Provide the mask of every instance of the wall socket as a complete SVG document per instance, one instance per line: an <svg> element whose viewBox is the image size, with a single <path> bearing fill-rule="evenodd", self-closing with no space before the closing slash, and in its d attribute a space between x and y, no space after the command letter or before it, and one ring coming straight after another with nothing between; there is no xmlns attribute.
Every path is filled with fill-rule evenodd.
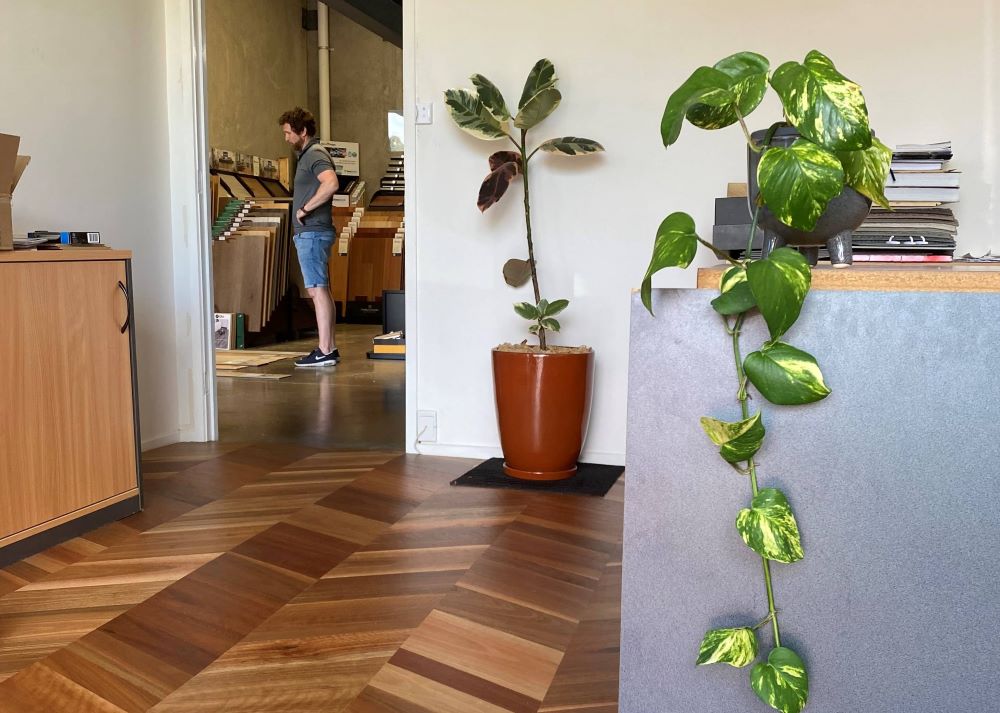
<svg viewBox="0 0 1000 713"><path fill-rule="evenodd" d="M432 410L418 410L417 415L417 431L418 435L417 440L422 443L433 443L437 441L437 412Z"/></svg>

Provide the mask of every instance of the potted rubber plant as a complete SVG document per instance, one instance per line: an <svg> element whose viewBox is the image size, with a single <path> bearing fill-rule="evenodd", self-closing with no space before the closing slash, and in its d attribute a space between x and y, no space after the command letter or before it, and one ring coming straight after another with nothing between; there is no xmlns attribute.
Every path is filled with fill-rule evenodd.
<svg viewBox="0 0 1000 713"><path fill-rule="evenodd" d="M477 207L484 212L500 200L517 177L522 178L527 256L508 259L501 270L506 283L516 289L531 283L533 300L515 303L514 311L528 322L528 333L537 337L538 345L503 344L493 348L492 357L498 425L506 475L533 480L559 480L574 476L589 416L594 351L587 347L563 347L550 344L549 334L561 331L557 317L569 304L568 299L544 299L539 283L532 231L529 177L531 161L539 152L564 156L579 156L604 151L599 142L574 136L563 136L546 140L530 148L527 134L555 110L561 101L553 62L541 58L530 70L514 115L499 89L480 73L471 76L473 90L458 88L445 91L445 101L450 115L460 129L482 140L509 142L514 148L496 151L489 156L489 172L479 188Z"/></svg>
<svg viewBox="0 0 1000 713"><path fill-rule="evenodd" d="M740 260L718 250L697 235L694 221L687 213L673 212L660 225L640 293L644 305L652 314L651 277L664 267L688 267L701 243L727 263L713 307L731 338L736 382L731 413L702 417L701 426L721 456L749 485L751 500L736 516L736 534L761 559L768 610L758 622L707 631L698 648L696 664L726 663L739 668L755 663L749 674L751 688L762 701L783 713L799 713L808 701L809 679L805 663L798 653L782 644L772 562L789 565L805 557L790 497L778 488L761 486L755 456L765 439L764 413L750 409L751 387L772 404L793 405L817 402L830 393L816 358L786 341L786 335L798 318L811 283L810 260L794 248L777 246L781 239L811 248L826 238L833 261L849 259L838 244L865 218L872 200L888 207L883 191L892 153L871 133L865 101L859 86L839 73L827 56L812 50L802 62L786 62L771 73L768 60L755 52L734 54L709 67L699 67L668 100L661 124L662 141L667 148L675 142L685 121L704 129L719 129L739 123L748 143L752 219L744 254ZM764 131L751 134L743 119L759 105L770 83L780 100L785 118ZM746 321L760 313L771 337L744 358L740 338ZM761 259L750 259L755 232L765 215L768 234ZM770 625L773 648L758 662L758 631Z"/></svg>

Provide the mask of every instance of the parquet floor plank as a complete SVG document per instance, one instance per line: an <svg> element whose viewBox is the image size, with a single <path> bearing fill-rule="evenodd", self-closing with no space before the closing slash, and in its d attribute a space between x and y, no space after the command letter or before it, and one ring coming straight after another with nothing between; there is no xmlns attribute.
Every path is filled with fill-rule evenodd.
<svg viewBox="0 0 1000 713"><path fill-rule="evenodd" d="M144 457L148 509L0 570L0 713L238 713L610 713L617 710L618 654L623 488L617 483L604 499L522 491L451 487L450 482L477 461L379 452L331 452L291 445L187 444L160 449Z"/></svg>

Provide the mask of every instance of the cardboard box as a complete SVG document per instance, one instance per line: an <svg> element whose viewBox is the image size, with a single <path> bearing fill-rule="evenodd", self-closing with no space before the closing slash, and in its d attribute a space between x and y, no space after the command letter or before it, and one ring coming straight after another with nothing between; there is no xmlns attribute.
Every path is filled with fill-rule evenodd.
<svg viewBox="0 0 1000 713"><path fill-rule="evenodd" d="M353 142L346 142L332 141L321 143L329 151L333 161L336 173L340 176L348 176L355 177L360 176L360 152L359 143Z"/></svg>
<svg viewBox="0 0 1000 713"><path fill-rule="evenodd" d="M30 161L30 156L18 155L20 137L12 135L0 134L0 250L13 250L12 196L22 174Z"/></svg>
<svg viewBox="0 0 1000 713"><path fill-rule="evenodd" d="M214 343L215 349L226 350L234 349L236 344L235 336L236 334L236 313L214 313Z"/></svg>
<svg viewBox="0 0 1000 713"><path fill-rule="evenodd" d="M211 168L233 171L237 170L236 169L237 156L236 152L226 149L213 148L211 158Z"/></svg>

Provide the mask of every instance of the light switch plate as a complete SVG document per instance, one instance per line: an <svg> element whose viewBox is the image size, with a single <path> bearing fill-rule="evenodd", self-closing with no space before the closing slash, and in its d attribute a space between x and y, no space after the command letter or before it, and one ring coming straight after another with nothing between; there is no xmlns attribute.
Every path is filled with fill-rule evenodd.
<svg viewBox="0 0 1000 713"><path fill-rule="evenodd" d="M425 443L433 443L437 441L437 415L436 411L430 410L418 410L417 415L417 422L418 442Z"/></svg>
<svg viewBox="0 0 1000 713"><path fill-rule="evenodd" d="M433 116L432 108L433 104L430 102L416 102L416 124L432 124Z"/></svg>

